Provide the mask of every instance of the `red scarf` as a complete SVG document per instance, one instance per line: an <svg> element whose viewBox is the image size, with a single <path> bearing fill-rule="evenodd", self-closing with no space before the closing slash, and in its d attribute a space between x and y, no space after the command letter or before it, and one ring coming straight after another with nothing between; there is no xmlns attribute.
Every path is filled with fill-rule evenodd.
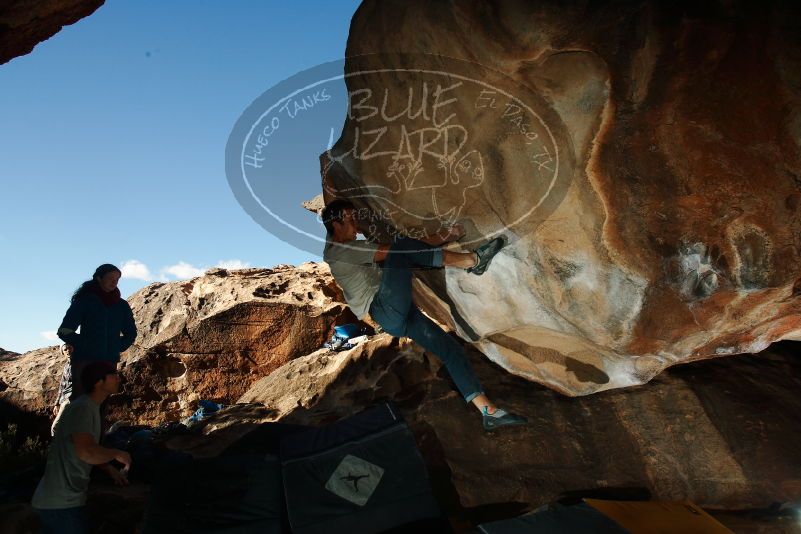
<svg viewBox="0 0 801 534"><path fill-rule="evenodd" d="M92 287L92 291L98 296L106 307L112 306L112 305L117 303L121 298L121 294L118 288L108 292L104 291L96 281Z"/></svg>

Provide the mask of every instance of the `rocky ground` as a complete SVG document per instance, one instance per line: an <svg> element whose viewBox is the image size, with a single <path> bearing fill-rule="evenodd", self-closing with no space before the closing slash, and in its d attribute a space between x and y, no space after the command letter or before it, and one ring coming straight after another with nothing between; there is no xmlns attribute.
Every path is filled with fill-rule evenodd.
<svg viewBox="0 0 801 534"><path fill-rule="evenodd" d="M412 427L437 484L448 488L463 513L502 503L528 508L549 501L566 491L595 488L646 487L655 499L690 499L705 507L723 509L762 508L774 502L796 501L801 495L801 452L795 447L801 402L794 393L801 384L796 345L780 345L764 353L676 367L645 386L572 399L508 374L473 351L469 353L486 390L503 406L530 418L531 425L494 434L483 432L477 412L463 403L435 359L420 353L416 346L380 335L361 348L334 356L315 354L295 360L255 385L240 401L265 403L265 419L305 424L322 424L387 398L393 398ZM252 405L232 407L231 412L252 410Z"/></svg>
<svg viewBox="0 0 801 534"><path fill-rule="evenodd" d="M671 369L647 385L573 399L509 374L471 349L467 349L486 390L503 406L529 417L531 425L491 434L483 432L477 410L464 404L436 360L409 341L380 334L352 350L338 353L321 350L292 359L253 385L236 403L204 421L194 434L173 438L168 446L201 457L213 456L263 422L276 421L319 426L391 398L411 427L428 468L430 480L444 511L458 531L485 521L516 515L570 492L594 489L644 488L656 499L676 500L689 499L739 526L737 532L760 532L766 526L786 525L788 519L765 512L774 504L801 500L801 453L796 445L800 441L801 405L797 395L801 366L795 345L778 345L760 354L693 363ZM140 519L148 489L139 485L119 491L100 480L93 488L94 503L114 503L129 527ZM108 531L125 532L121 522L103 515Z"/></svg>

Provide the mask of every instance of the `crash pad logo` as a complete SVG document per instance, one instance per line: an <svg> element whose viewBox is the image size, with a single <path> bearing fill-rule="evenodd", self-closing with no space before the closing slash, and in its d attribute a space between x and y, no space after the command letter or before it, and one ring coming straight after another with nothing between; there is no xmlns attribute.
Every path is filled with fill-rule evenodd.
<svg viewBox="0 0 801 534"><path fill-rule="evenodd" d="M329 491L343 498L360 506L364 506L375 491L384 473L384 469L367 461L352 455L346 455L328 480L325 487Z"/></svg>
<svg viewBox="0 0 801 534"><path fill-rule="evenodd" d="M554 135L563 128L557 116L539 95L477 64L433 56L374 56L350 58L346 74L344 61L328 63L300 73L269 89L246 110L234 127L226 148L226 173L231 188L240 204L255 221L279 238L305 251L321 253L326 233L318 217L301 206L325 189L331 197L352 199L360 208L356 216L366 238L383 242L397 234L422 239L458 222L470 226L470 210L499 215L492 228L473 225L470 240L480 243L528 220L545 219L563 197L570 179L560 149L565 136Z"/></svg>

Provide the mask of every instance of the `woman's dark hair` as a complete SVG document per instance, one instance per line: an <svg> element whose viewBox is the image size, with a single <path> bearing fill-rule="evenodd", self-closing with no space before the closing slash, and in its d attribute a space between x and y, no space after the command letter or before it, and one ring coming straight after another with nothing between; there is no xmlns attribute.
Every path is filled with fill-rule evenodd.
<svg viewBox="0 0 801 534"><path fill-rule="evenodd" d="M324 226L329 234L333 235L334 231L333 223L342 221L345 210L355 210L354 205L349 201L340 199L332 202L323 209L321 216Z"/></svg>
<svg viewBox="0 0 801 534"><path fill-rule="evenodd" d="M120 269L111 264L101 264L95 271L92 278L82 283L76 290L71 297L70 302L73 303L77 301L91 290L94 284L97 284L98 280L110 272L116 271L121 274Z"/></svg>

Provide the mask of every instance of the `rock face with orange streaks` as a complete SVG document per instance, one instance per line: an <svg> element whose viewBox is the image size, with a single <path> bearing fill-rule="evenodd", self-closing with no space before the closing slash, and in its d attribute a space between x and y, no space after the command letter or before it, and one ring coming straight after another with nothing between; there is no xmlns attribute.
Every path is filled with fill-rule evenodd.
<svg viewBox="0 0 801 534"><path fill-rule="evenodd" d="M349 36L345 77L351 99L341 138L322 159L325 195L349 198L373 214L363 225L366 236L387 240L395 229L416 237L459 220L468 228L461 247L472 249L494 236L505 235L510 243L481 278L452 269L421 273L416 298L420 306L509 371L573 396L645 382L673 363L758 351L774 341L801 337L798 294L801 290L801 32L793 25L801 10L791 3L705 5L702 9L645 2L581 9L548 2L446 3L367 0L354 15Z"/></svg>

